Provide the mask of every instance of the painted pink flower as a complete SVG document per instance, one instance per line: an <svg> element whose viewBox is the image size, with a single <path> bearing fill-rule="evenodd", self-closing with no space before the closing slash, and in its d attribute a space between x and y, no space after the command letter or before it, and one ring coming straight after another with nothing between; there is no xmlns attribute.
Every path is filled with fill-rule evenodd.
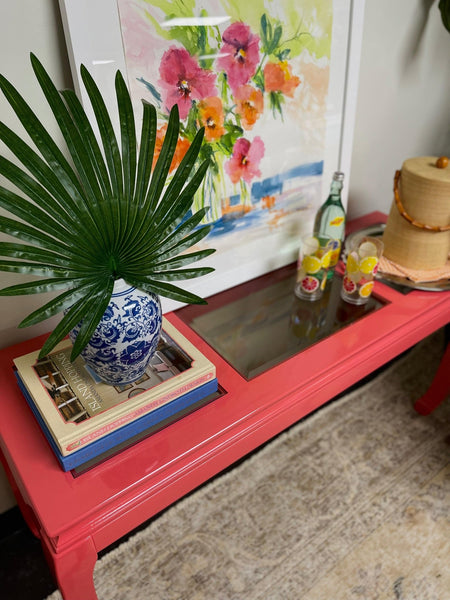
<svg viewBox="0 0 450 600"><path fill-rule="evenodd" d="M159 84L162 89L162 94L164 105L168 112L177 103L179 110L180 119L186 118L192 105L192 100L201 100L207 97L216 95L217 91L215 86L216 76L212 71L208 70L202 69L195 58L190 55L188 51L183 48L178 48L173 46L164 53L162 58L159 71L161 78Z"/></svg>
<svg viewBox="0 0 450 600"><path fill-rule="evenodd" d="M217 66L219 70L223 70L227 75L229 85L233 92L238 86L246 84L255 73L259 60L259 36L252 33L249 26L241 22L235 22L224 31L222 38L223 44L220 50L221 55L217 61Z"/></svg>
<svg viewBox="0 0 450 600"><path fill-rule="evenodd" d="M254 178L261 175L259 167L260 162L264 155L265 149L264 144L261 138L258 136L251 142L245 138L239 138L234 144L232 156L229 161L225 164L225 169L230 178L233 183L237 183L241 178L248 183Z"/></svg>

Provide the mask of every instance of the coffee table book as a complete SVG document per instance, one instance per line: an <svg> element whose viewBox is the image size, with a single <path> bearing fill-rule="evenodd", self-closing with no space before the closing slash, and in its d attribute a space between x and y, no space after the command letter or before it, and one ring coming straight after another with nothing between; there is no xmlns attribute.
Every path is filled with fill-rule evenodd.
<svg viewBox="0 0 450 600"><path fill-rule="evenodd" d="M184 412L218 390L215 366L168 321L163 318L163 329L158 347L143 377L134 383L121 386L111 386L98 381L85 364L82 358L77 358L74 363L70 362L71 341L63 340L50 355L38 360L39 350L14 359L17 379L28 403L41 424L42 428L65 470L73 468L146 430L177 416L180 411Z"/></svg>
<svg viewBox="0 0 450 600"><path fill-rule="evenodd" d="M16 375L19 386L55 455L64 471L72 471L74 476L80 475L129 447L175 422L221 396L227 392L220 387L215 391L209 393L209 390L217 388L216 379L211 381L163 406L133 422L120 428L66 456L62 455L49 430L16 370Z"/></svg>

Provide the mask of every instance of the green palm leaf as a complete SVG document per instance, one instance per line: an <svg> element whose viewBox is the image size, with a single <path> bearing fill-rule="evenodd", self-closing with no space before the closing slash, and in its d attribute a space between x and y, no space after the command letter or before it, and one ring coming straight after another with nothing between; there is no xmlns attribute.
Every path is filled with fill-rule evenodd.
<svg viewBox="0 0 450 600"><path fill-rule="evenodd" d="M42 204L45 210L59 214L64 220L69 221L74 225L79 221L79 212L74 198L78 192L69 184L65 186L54 170L29 146L18 136L3 124L0 122L0 138L19 160L35 179L31 179L24 170L20 175L14 168L11 163L2 157L2 174L33 200ZM39 201L39 194L44 190L42 199Z"/></svg>
<svg viewBox="0 0 450 600"><path fill-rule="evenodd" d="M213 251L212 249L199 250L201 251L181 255L171 259L152 263L152 270L148 269L152 274L156 271L162 271L174 269L178 269L182 267L205 258L211 255Z"/></svg>
<svg viewBox="0 0 450 600"><path fill-rule="evenodd" d="M105 310L110 298L112 290L112 279L110 285L106 286L97 283L88 288L83 289L81 298L69 307L63 318L50 335L44 344L40 352L39 357L43 357L47 355L56 344L62 339L76 326L81 322L83 331L80 330L71 353L72 362L77 357L88 342L100 319ZM84 320L87 320L88 326L83 328ZM66 301L62 306L67 306L67 296ZM77 294L80 295L81 291Z"/></svg>
<svg viewBox="0 0 450 600"><path fill-rule="evenodd" d="M110 301L111 295L113 288L113 280L109 279L109 285L101 285L88 297L85 296L82 301L84 303L79 306L78 310L82 309L83 315L81 325L72 349L71 356L71 360L74 360L81 352L91 338ZM71 325L73 317L68 310L68 318L71 317L69 322ZM71 327L66 331L70 331ZM41 355L45 356L45 352Z"/></svg>
<svg viewBox="0 0 450 600"><path fill-rule="evenodd" d="M127 278L127 282L134 287L138 287L144 291L152 292L183 303L198 304L206 304L206 300L192 293L171 284L161 282L150 277L146 277L134 278L131 276Z"/></svg>
<svg viewBox="0 0 450 600"><path fill-rule="evenodd" d="M112 197L112 190L107 169L98 142L91 125L82 106L80 101L73 90L63 90L61 94L72 116L73 124L79 132L83 140L85 152L88 154L93 168L95 170L97 179L102 189L102 193L103 197Z"/></svg>
<svg viewBox="0 0 450 600"><path fill-rule="evenodd" d="M7 296L11 296L29 294L54 292L55 291L67 289L68 285L67 278L58 278L47 279L44 281L34 281L7 287L2 290L2 295ZM72 284L75 285L82 282L83 278L76 279L75 276L72 280Z"/></svg>
<svg viewBox="0 0 450 600"><path fill-rule="evenodd" d="M88 155L85 151L85 145L81 136L77 128L73 127L72 119L64 101L41 64L34 55L31 56L32 65L38 81L58 123L60 129L63 135L75 166L78 178L83 187L83 191L82 195L84 199L90 206L101 199L101 193L94 169L93 169ZM94 226L98 227L94 220Z"/></svg>
<svg viewBox="0 0 450 600"><path fill-rule="evenodd" d="M143 205L143 215L152 214L158 204L160 197L165 185L175 151L178 138L179 128L178 106L174 105L169 118L167 129L163 144L154 170L152 175L149 189Z"/></svg>
<svg viewBox="0 0 450 600"><path fill-rule="evenodd" d="M214 271L214 269L210 267L196 267L198 268L186 269L168 270L158 271L154 271L152 275L158 282L165 281L174 281L194 278L206 275Z"/></svg>
<svg viewBox="0 0 450 600"><path fill-rule="evenodd" d="M62 188L67 190L71 197L73 204L80 206L83 200L83 191L80 183L71 167L61 151L51 137L34 113L22 97L6 78L0 75L0 88L11 106L34 143L41 153L47 163L49 169L53 171L60 182ZM13 151L19 147L16 141L13 147L9 147Z"/></svg>
<svg viewBox="0 0 450 600"><path fill-rule="evenodd" d="M68 309L69 313L77 303L82 302L84 298L89 297L90 292L99 285L98 279L94 281L90 280L72 289L67 290L34 311L23 320L18 327L25 327L36 324L53 316L60 312ZM63 333L63 338L72 327L76 325L79 321Z"/></svg>
<svg viewBox="0 0 450 600"><path fill-rule="evenodd" d="M104 101L98 88L92 77L85 67L81 65L80 73L91 103L97 122L103 146L103 150L105 154L112 186L113 197L117 198L122 197L123 191L122 168L120 153L117 141L109 114Z"/></svg>
<svg viewBox="0 0 450 600"><path fill-rule="evenodd" d="M142 253L146 253L150 254L164 242L167 238L178 226L188 211L192 202L193 196L201 183L209 164L206 160L199 168L182 191L179 196L173 199L172 204L165 214L158 207L156 212L152 215L147 215L139 231L141 235L137 244L141 249ZM126 256L130 259L131 255L127 250ZM147 235L150 229L152 232L152 236Z"/></svg>
<svg viewBox="0 0 450 600"><path fill-rule="evenodd" d="M0 174L16 187L14 191L0 186L0 207L9 214L0 216L0 231L15 238L17 242L0 242L0 271L37 276L37 280L17 283L0 290L0 295L7 296L55 292L59 294L22 320L20 327L36 324L63 311L63 317L44 345L41 355L48 353L71 329L80 324L71 356L72 360L81 352L92 336L109 302L115 280L121 278L137 288L188 303L204 303L203 299L169 282L203 276L212 272L211 266L189 266L215 252L206 248L187 252L207 236L212 227L200 225L206 213L206 208L190 215L193 196L201 183L208 167L207 161L199 165L198 157L203 143L203 129L199 129L175 173L170 171L178 140L180 125L177 105L171 110L163 143L154 167L157 127L156 108L143 101L139 145L133 106L125 81L120 73L116 74L115 87L119 139L99 88L85 67L81 66L80 72L95 118L95 125L91 124L79 99L71 89L59 92L39 60L31 54L31 62L34 73L59 127L65 147L60 148L22 96L7 79L0 75L0 88L31 140L32 146L1 122L0 138L14 155L20 164L0 156Z"/></svg>

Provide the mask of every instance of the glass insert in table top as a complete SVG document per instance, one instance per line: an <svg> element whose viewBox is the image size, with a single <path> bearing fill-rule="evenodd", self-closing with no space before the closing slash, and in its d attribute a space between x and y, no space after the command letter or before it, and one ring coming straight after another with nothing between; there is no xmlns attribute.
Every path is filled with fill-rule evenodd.
<svg viewBox="0 0 450 600"><path fill-rule="evenodd" d="M346 303L340 298L341 278L337 273L329 283L321 299L313 302L297 298L294 294L296 275L296 265L290 265L209 298L207 306L188 306L178 310L176 314L206 341L245 378L250 379L383 306L382 302L372 296L366 305L357 306Z"/></svg>

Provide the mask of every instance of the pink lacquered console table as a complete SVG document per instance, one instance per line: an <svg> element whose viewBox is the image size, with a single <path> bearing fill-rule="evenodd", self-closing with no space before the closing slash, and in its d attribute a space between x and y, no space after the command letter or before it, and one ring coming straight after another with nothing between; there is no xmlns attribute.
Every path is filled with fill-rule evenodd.
<svg viewBox="0 0 450 600"><path fill-rule="evenodd" d="M449 322L450 310L450 292L428 292L415 290L405 295L377 281L375 291L383 306L249 380L243 377L226 361L176 313L168 315L169 320L207 356L216 364L219 381L227 392L224 396L76 478L61 470L19 390L12 371L12 358L41 347L43 337L1 351L0 441L4 464L19 505L32 531L41 539L45 554L65 600L93 600L97 598L93 584L93 572L97 553L181 497L387 362ZM359 220L351 224L354 229L385 219L384 215L373 213L368 220Z"/></svg>

